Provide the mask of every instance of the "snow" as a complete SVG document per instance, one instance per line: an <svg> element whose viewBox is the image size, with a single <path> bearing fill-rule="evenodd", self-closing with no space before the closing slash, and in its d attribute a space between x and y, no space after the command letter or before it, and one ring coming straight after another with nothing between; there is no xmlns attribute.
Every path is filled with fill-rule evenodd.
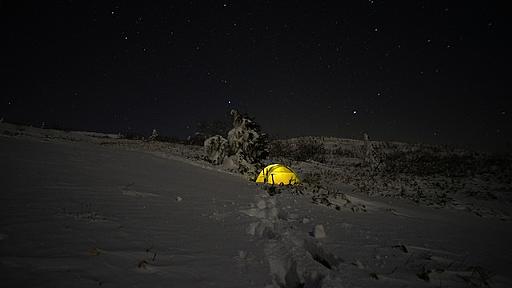
<svg viewBox="0 0 512 288"><path fill-rule="evenodd" d="M246 206L259 191L256 186L238 177L142 153L117 150L87 143L47 143L25 139L0 137L2 171L1 176L2 189L0 209L0 231L4 236L0 242L0 267L2 283L12 286L53 287L59 286L76 287L87 287L100 284L107 287L132 286L165 287L262 287L268 280L267 266L256 261L245 263L241 266L233 260L241 249L253 258L262 253L245 232L248 222L238 211L241 206ZM181 196L187 201L175 202Z"/></svg>
<svg viewBox="0 0 512 288"><path fill-rule="evenodd" d="M336 182L326 188L280 187L271 197L265 189L237 174L225 172L203 160L202 148L169 143L147 142L24 127L2 123L0 141L0 280L3 286L56 287L238 287L423 287L512 287L512 231L511 222L499 217L480 217L465 210L431 207L400 198L361 193L352 183ZM312 170L335 171L334 163L292 162L300 174ZM335 139L324 139L325 146L330 149L329 143L340 143ZM359 142L346 140L347 147ZM327 180L323 174L319 182Z"/></svg>

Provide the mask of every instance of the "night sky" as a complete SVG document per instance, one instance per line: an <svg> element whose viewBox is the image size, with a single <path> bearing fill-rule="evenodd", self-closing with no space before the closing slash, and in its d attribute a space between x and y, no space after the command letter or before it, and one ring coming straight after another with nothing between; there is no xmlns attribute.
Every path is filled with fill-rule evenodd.
<svg viewBox="0 0 512 288"><path fill-rule="evenodd" d="M365 131L372 139L461 145L493 151L510 150L512 135L512 101L508 88L510 72L510 33L506 33L506 9L491 1L294 1L126 1L2 1L1 6L2 87L0 99L0 118L7 122L54 126L69 129L121 133L130 131L149 134L154 127L164 135L183 138L194 133L198 121L224 119L232 107L254 116L268 134L278 137L321 135L361 139Z"/></svg>

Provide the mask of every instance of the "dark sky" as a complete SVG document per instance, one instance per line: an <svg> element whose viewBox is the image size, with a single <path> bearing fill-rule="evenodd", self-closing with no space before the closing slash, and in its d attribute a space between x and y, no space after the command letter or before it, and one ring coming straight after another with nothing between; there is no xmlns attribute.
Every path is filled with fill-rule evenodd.
<svg viewBox="0 0 512 288"><path fill-rule="evenodd" d="M42 122L64 128L110 132L134 131L149 134L154 127L165 135L183 137L192 134L198 121L223 119L229 109L236 108L255 117L265 131L277 136L319 135L360 138L365 131L374 139L464 145L487 150L503 149L512 139L512 101L504 81L510 81L509 41L510 33L506 33L505 8L491 1L318 1L56 1L3 1L1 5L2 79L0 114L7 122L20 122L40 126Z"/></svg>

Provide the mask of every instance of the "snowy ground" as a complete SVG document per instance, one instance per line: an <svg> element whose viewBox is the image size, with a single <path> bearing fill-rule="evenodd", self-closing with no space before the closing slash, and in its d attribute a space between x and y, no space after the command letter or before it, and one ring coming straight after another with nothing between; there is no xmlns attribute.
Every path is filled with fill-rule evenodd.
<svg viewBox="0 0 512 288"><path fill-rule="evenodd" d="M144 286L151 287L262 287L268 280L267 266L258 262L246 266L243 259L239 259L239 250L254 258L263 253L245 231L249 220L237 211L247 206L258 192L255 186L238 177L199 168L182 162L163 159L147 154L115 150L85 143L48 143L31 140L0 137L2 169L1 178L2 187L0 217L2 239L0 243L1 282L12 284L5 287L23 286L32 287L87 287L98 285L116 287Z"/></svg>
<svg viewBox="0 0 512 288"><path fill-rule="evenodd" d="M115 135L105 137L100 135L46 130L2 124L3 134L0 138L1 189L0 200L0 281L8 287L89 287L98 285L109 287L129 286L138 287L512 287L512 238L511 221L504 221L497 217L483 217L455 209L437 209L420 205L406 199L371 197L358 192L353 185L338 183L336 189L343 192L324 199L307 189L278 189L277 194L270 197L264 189L238 175L222 172L201 160L200 151L175 144L149 143L116 139Z"/></svg>

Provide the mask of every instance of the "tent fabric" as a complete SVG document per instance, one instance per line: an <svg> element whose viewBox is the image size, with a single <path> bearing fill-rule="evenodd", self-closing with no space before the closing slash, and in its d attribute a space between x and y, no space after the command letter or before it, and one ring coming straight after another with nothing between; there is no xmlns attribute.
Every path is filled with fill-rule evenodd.
<svg viewBox="0 0 512 288"><path fill-rule="evenodd" d="M266 183L274 185L289 185L296 184L300 183L300 180L296 173L293 170L286 166L281 164L271 164L264 168L259 174L256 180L257 183Z"/></svg>

